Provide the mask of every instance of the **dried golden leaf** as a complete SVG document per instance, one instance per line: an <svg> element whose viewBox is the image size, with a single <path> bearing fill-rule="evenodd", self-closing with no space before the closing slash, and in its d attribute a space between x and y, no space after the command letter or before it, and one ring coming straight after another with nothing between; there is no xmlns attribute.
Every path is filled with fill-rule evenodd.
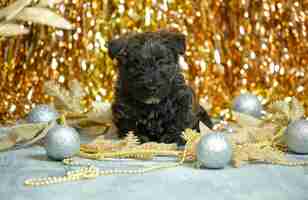
<svg viewBox="0 0 308 200"><path fill-rule="evenodd" d="M291 102L290 103L289 119L292 121L295 121L300 119L304 116L305 112L304 107L298 100L297 98L293 97Z"/></svg>
<svg viewBox="0 0 308 200"><path fill-rule="evenodd" d="M62 0L40 0L37 6L41 7L45 7L50 6L61 3L64 1Z"/></svg>
<svg viewBox="0 0 308 200"><path fill-rule="evenodd" d="M26 6L30 5L31 1L32 0L18 0L8 6L0 10L0 19L4 17L5 17L6 20L10 20L14 18L15 18L15 16L21 12Z"/></svg>
<svg viewBox="0 0 308 200"><path fill-rule="evenodd" d="M89 120L102 123L112 123L112 115L111 104L108 102L95 102L94 101L92 110L86 114L86 118Z"/></svg>
<svg viewBox="0 0 308 200"><path fill-rule="evenodd" d="M112 119L111 103L97 102L93 102L93 106L91 111L87 113L75 113L75 115L71 113L70 112L67 116L66 114L67 122L68 124L77 128L81 129L83 133L87 133L89 135L96 135L105 134L113 124Z"/></svg>
<svg viewBox="0 0 308 200"><path fill-rule="evenodd" d="M234 149L233 147L233 155L231 160L234 167L239 167L245 162L249 161L249 156L247 152L245 151L244 147L243 147L239 145L237 147L236 145Z"/></svg>
<svg viewBox="0 0 308 200"><path fill-rule="evenodd" d="M278 127L276 124L272 123L268 122L270 123L263 123L257 127L253 126L239 126L238 124L234 123L230 123L230 127L234 130L234 134L228 134L226 135L232 143L237 144L254 143L264 141L271 141L271 140L278 131Z"/></svg>
<svg viewBox="0 0 308 200"><path fill-rule="evenodd" d="M14 36L18 35L27 34L29 33L29 29L28 29L21 25L10 23L6 23L4 24L0 24L0 36L7 37Z"/></svg>
<svg viewBox="0 0 308 200"><path fill-rule="evenodd" d="M298 162L290 161L286 158L285 153L273 147L271 142L267 141L269 142L249 143L242 145L236 145L233 150L233 153L232 162L235 167L238 167L247 161L253 163L259 162L266 163L275 164L292 165L295 163L302 165L307 163L303 162Z"/></svg>
<svg viewBox="0 0 308 200"><path fill-rule="evenodd" d="M14 127L12 127L12 129L9 134L16 135L17 140L15 141L19 142L26 141L30 139L32 139L37 136L39 132L41 132L45 127L46 129L47 123L38 123L36 124L26 124L18 125Z"/></svg>
<svg viewBox="0 0 308 200"><path fill-rule="evenodd" d="M73 25L65 19L57 14L46 8L36 7L31 7L29 8L25 8L19 13L14 17L18 20L31 22L35 23L42 24L54 27L68 30L72 30L73 29Z"/></svg>
<svg viewBox="0 0 308 200"><path fill-rule="evenodd" d="M24 143L18 144L18 147L26 147L36 143L37 142L44 138L47 134L50 129L54 126L55 126L56 122L54 121L51 122L47 125L46 126L40 133L33 138L29 140Z"/></svg>
<svg viewBox="0 0 308 200"><path fill-rule="evenodd" d="M182 135L183 138L186 142L185 148L186 150L186 154L185 159L186 161L190 160L191 161L196 159L196 149L198 144L200 140L202 135L196 131L191 129L185 129L185 130ZM184 155L180 156L183 157L183 156Z"/></svg>
<svg viewBox="0 0 308 200"><path fill-rule="evenodd" d="M268 111L271 113L268 118L272 121L281 126L286 126L288 125L290 121L294 121L299 119L303 117L304 115L304 108L302 104L294 97L292 97L291 102L287 99L281 101L277 101L273 103L268 107Z"/></svg>
<svg viewBox="0 0 308 200"><path fill-rule="evenodd" d="M56 110L66 110L66 109L70 110L70 101L69 92L66 90L62 88L54 81L48 81L44 83L44 91L47 95L55 97L54 98L55 107L58 109Z"/></svg>
<svg viewBox="0 0 308 200"><path fill-rule="evenodd" d="M75 124L74 123L73 127L78 128L80 132L81 133L85 135L92 136L96 136L105 134L108 129L108 127L104 125L91 126L87 127L82 127L82 128Z"/></svg>
<svg viewBox="0 0 308 200"><path fill-rule="evenodd" d="M70 96L74 99L78 99L79 101L86 95L84 90L81 86L79 81L75 79L71 81L70 80L68 84L69 86Z"/></svg>
<svg viewBox="0 0 308 200"><path fill-rule="evenodd" d="M273 113L277 113L275 112L286 114L284 115L288 116L289 110L289 104L288 102L284 100L279 100L281 101L276 101L271 104L268 106L268 110Z"/></svg>
<svg viewBox="0 0 308 200"><path fill-rule="evenodd" d="M11 128L11 129L7 134L7 136L3 137L0 138L0 151L7 150L18 145L25 144L30 142L34 139L40 138L40 135L42 132L48 125L47 123L40 123L36 124L27 124L17 125Z"/></svg>
<svg viewBox="0 0 308 200"><path fill-rule="evenodd" d="M85 95L85 93L79 82L77 80L73 80L69 82L69 91L61 87L54 81L49 81L44 84L45 93L49 95L54 97L54 103L57 110L65 114L67 124L74 127L79 128L83 133L87 133L89 135L99 135L105 133L108 129L112 123L112 117L111 104L106 102L94 102L91 110L87 113L83 113L83 108L81 104L82 99Z"/></svg>
<svg viewBox="0 0 308 200"><path fill-rule="evenodd" d="M182 134L183 139L188 142L190 141L194 141L195 140L200 139L201 135L201 134L194 130L190 129L185 129L185 130Z"/></svg>
<svg viewBox="0 0 308 200"><path fill-rule="evenodd" d="M251 141L250 134L251 129L246 127L241 127L237 126L238 127L233 127L234 131L235 129L235 133L231 134L226 134L226 136L232 144L243 144Z"/></svg>
<svg viewBox="0 0 308 200"><path fill-rule="evenodd" d="M77 97L74 98L69 91L63 88L58 84L54 81L46 81L44 85L44 90L47 95L55 97L54 98L54 102L55 106L58 111L67 112L80 113L84 110L83 109L80 103L82 103L80 101L81 99Z"/></svg>
<svg viewBox="0 0 308 200"><path fill-rule="evenodd" d="M280 125L281 126L287 126L289 122L289 120L288 116L283 113L279 112L275 112L277 113L270 114L268 115L268 119L265 120L265 122L272 122Z"/></svg>
<svg viewBox="0 0 308 200"><path fill-rule="evenodd" d="M256 142L269 141L273 138L278 131L279 127L276 124L272 123L267 123L260 127L258 127L253 130L254 134L251 134L250 137L252 138L252 142Z"/></svg>
<svg viewBox="0 0 308 200"><path fill-rule="evenodd" d="M277 130L277 132L271 140L273 144L278 145L276 144L284 145L285 143L285 139L284 135L285 137L285 132L287 128L287 126L283 126L281 127L277 127L278 132Z"/></svg>
<svg viewBox="0 0 308 200"><path fill-rule="evenodd" d="M254 126L254 127L258 126L262 124L262 120L256 118L252 116L246 114L233 111L232 110L232 115L235 117L236 121L238 124L239 125L245 127L250 126Z"/></svg>

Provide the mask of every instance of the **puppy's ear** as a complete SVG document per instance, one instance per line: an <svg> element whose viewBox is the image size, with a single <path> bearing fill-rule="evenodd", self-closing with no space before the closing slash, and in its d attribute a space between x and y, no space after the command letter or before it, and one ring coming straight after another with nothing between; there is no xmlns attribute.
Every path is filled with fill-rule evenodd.
<svg viewBox="0 0 308 200"><path fill-rule="evenodd" d="M181 33L176 32L162 31L161 34L162 37L164 37L164 41L165 40L168 47L173 50L178 54L183 55L185 54L186 46L186 42L185 35Z"/></svg>
<svg viewBox="0 0 308 200"><path fill-rule="evenodd" d="M117 38L119 39L114 39L110 41L107 43L108 53L109 55L112 59L124 54L127 44L127 39L125 38Z"/></svg>

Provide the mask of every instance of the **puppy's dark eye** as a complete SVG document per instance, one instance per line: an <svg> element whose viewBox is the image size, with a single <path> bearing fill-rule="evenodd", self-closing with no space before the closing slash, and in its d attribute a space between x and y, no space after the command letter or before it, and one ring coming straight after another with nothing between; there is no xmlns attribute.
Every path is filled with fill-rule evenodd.
<svg viewBox="0 0 308 200"><path fill-rule="evenodd" d="M143 65L142 61L139 59L134 59L133 62L136 66L140 66Z"/></svg>
<svg viewBox="0 0 308 200"><path fill-rule="evenodd" d="M130 67L126 70L128 70L128 72L132 78L138 77L143 75L144 71L144 69L142 68L136 67L136 66L134 67Z"/></svg>

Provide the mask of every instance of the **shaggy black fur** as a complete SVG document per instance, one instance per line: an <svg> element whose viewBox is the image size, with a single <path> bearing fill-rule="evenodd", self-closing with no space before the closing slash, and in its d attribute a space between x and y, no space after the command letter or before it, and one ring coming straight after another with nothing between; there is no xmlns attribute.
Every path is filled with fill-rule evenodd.
<svg viewBox="0 0 308 200"><path fill-rule="evenodd" d="M175 142L182 145L184 142L181 136L183 130L187 128L193 128L198 129L198 124L199 120L203 121L211 129L213 125L206 111L196 102L196 98L192 89L186 85L178 63L178 56L185 53L185 36L178 33L163 31L158 32L150 32L128 35L113 40L109 42L108 47L109 54L111 58L115 58L118 62L118 78L116 87L115 100L112 106L114 121L119 130L120 137L125 136L128 131L133 131L140 138L141 142L154 141L169 143Z"/></svg>

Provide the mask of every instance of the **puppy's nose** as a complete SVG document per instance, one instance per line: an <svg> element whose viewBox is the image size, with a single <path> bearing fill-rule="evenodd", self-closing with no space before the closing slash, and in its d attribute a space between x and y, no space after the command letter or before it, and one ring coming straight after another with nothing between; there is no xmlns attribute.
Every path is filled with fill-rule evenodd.
<svg viewBox="0 0 308 200"><path fill-rule="evenodd" d="M155 86L149 86L146 88L150 91L152 92L150 93L155 93L157 91L157 87Z"/></svg>

